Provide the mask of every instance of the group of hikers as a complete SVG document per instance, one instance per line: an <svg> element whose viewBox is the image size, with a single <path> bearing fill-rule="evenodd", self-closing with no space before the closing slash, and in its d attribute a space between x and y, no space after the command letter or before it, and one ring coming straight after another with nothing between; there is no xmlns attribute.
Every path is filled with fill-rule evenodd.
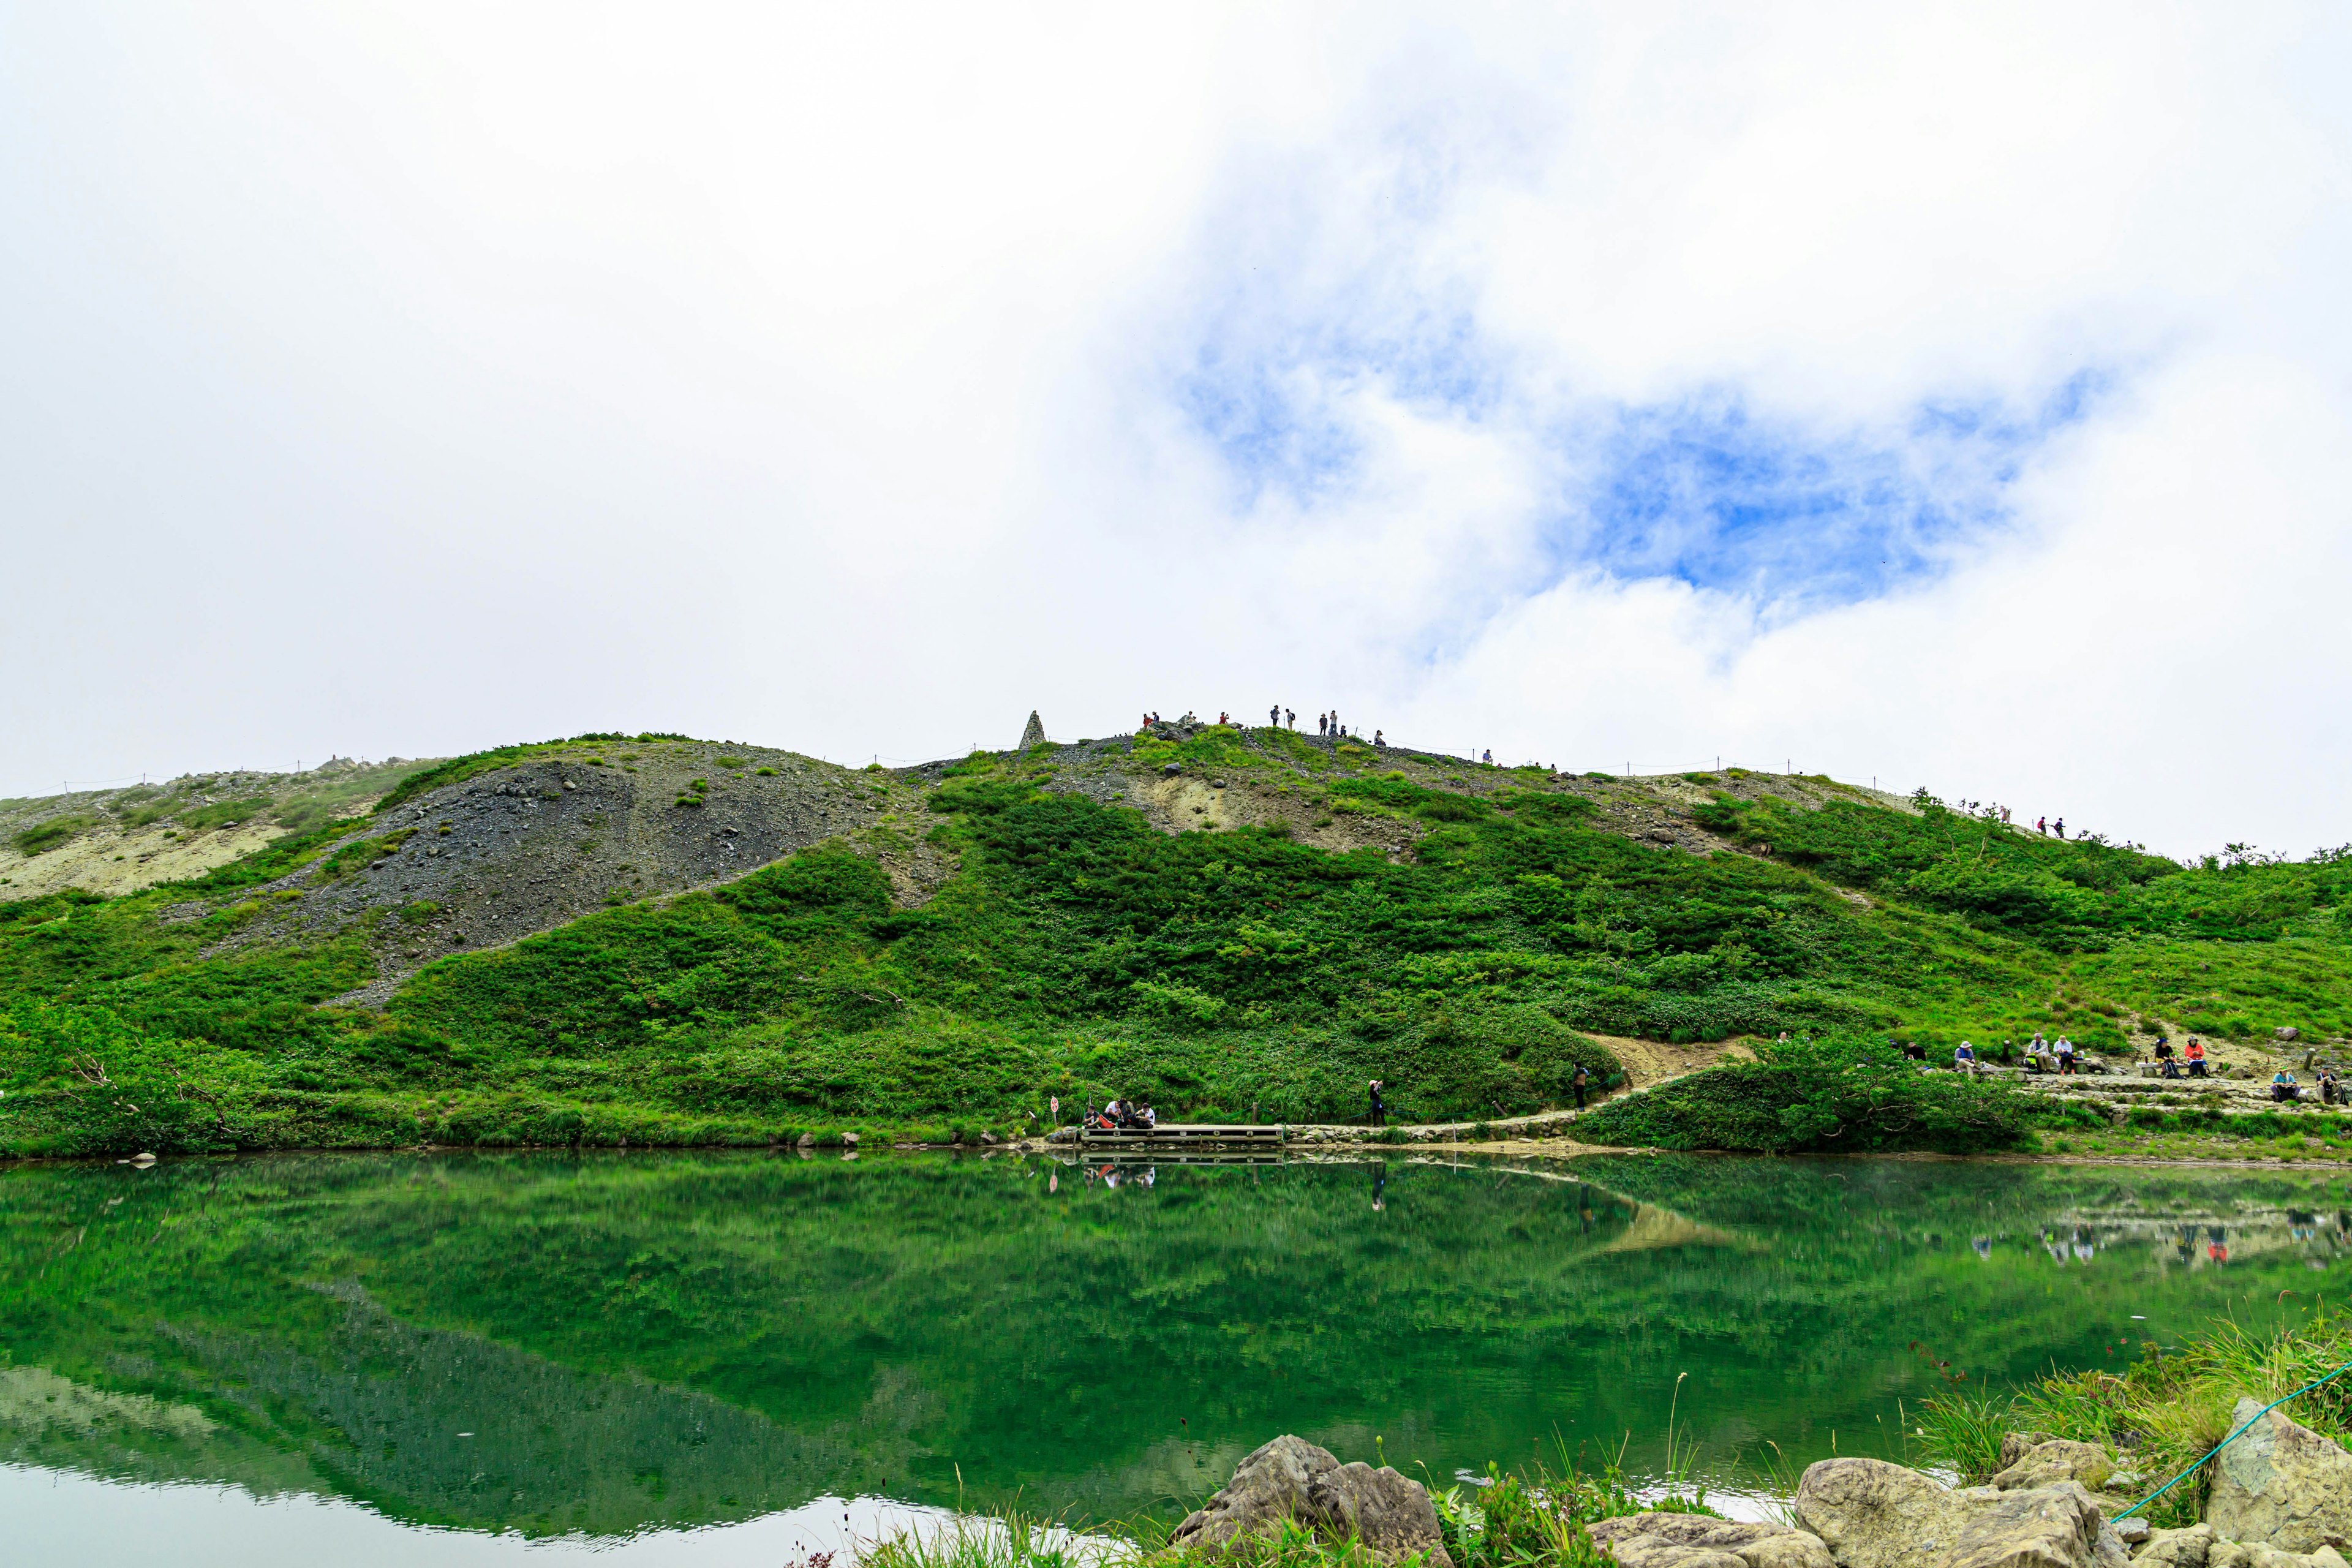
<svg viewBox="0 0 2352 1568"><path fill-rule="evenodd" d="M1156 1111L1149 1105L1139 1105L1127 1099L1113 1099L1099 1111L1088 1111L1086 1121L1089 1131L1149 1131L1156 1126Z"/></svg>
<svg viewBox="0 0 2352 1568"><path fill-rule="evenodd" d="M2159 1077L2169 1079L2205 1079L2210 1077L2208 1049L2200 1038L2191 1036L2178 1055L2167 1036L2158 1035L2151 1052ZM2021 1052L2028 1069L2066 1075L2077 1075L2083 1052L2063 1034L2050 1043L2038 1032ZM2315 1086L2320 1104L2328 1105L2352 1103L2352 1085L2340 1084L2330 1066L2321 1066ZM2282 1066L2273 1076L2271 1089L2273 1102L2296 1103L2303 1100L2303 1088L2293 1069ZM1963 1038L1953 1051L1953 1069L1974 1076L1980 1070L1979 1058L1971 1042ZM1916 1041L1900 1041L1897 1046L1906 1058L1925 1063L1927 1051Z"/></svg>
<svg viewBox="0 0 2352 1568"><path fill-rule="evenodd" d="M2316 1083L2320 1103L2329 1105L2347 1103L2352 1093L2337 1081L2331 1066L2321 1066ZM2302 1096L2301 1087L2294 1072L2284 1067L2273 1074L2271 1089L2273 1101L2286 1103L2299 1102Z"/></svg>
<svg viewBox="0 0 2352 1568"><path fill-rule="evenodd" d="M2077 1075L2081 1053L2071 1038L2062 1033L2053 1043L2038 1031L2021 1051L2028 1069L2063 1075ZM2182 1078L2182 1062L2186 1064L2188 1077L2202 1079L2208 1076L2206 1047L2192 1036L2178 1060L2168 1037L2158 1035L2153 1053L2162 1078ZM1975 1075L1981 1062L1974 1044L1964 1037L1953 1050L1953 1069ZM1927 1058L1926 1048L1916 1041L1902 1041L1898 1046L1906 1058L1924 1062ZM2008 1055L2008 1042L2003 1042L2002 1055Z"/></svg>
<svg viewBox="0 0 2352 1568"><path fill-rule="evenodd" d="M1334 710L1315 715L1318 736L1334 742L1344 739L1362 740L1360 728L1353 732ZM1268 723L1270 728L1294 730L1297 729L1297 714L1276 702L1268 710ZM1145 710L1142 716L1142 728L1150 729L1165 722L1156 710ZM1495 766L1491 747L1481 751L1474 760L1482 766ZM1385 732L1377 727L1370 742L1374 748L1386 749ZM1221 726L1230 726L1236 723L1228 712L1220 710L1215 722ZM1178 723L1190 725L1198 721L1188 711Z"/></svg>
<svg viewBox="0 0 2352 1568"><path fill-rule="evenodd" d="M1334 710L1316 714L1318 736L1331 741L1350 738L1349 731ZM1297 717L1295 711L1277 703L1269 708L1269 727L1296 730ZM1377 748L1385 748L1384 732L1377 728L1370 744ZM1360 730L1353 738L1361 740ZM1221 713L1220 721L1226 722L1225 717Z"/></svg>

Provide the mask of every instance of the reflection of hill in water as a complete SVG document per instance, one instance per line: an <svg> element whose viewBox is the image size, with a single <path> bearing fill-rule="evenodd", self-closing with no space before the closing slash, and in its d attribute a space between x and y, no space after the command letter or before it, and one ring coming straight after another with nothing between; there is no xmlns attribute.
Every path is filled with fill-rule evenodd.
<svg viewBox="0 0 2352 1568"><path fill-rule="evenodd" d="M906 1386L880 1391L855 1443L836 1433L805 1436L711 1397L625 1378L590 1377L476 1337L404 1325L352 1290L341 1291L346 1309L333 1331L317 1344L159 1324L159 1338L180 1356L173 1372L183 1403L89 1388L37 1367L0 1371L0 1458L133 1479L232 1481L259 1494L315 1490L377 1503L396 1517L441 1524L551 1533L619 1533L657 1525L747 1518L801 1502L887 1451L922 1410Z"/></svg>
<svg viewBox="0 0 2352 1568"><path fill-rule="evenodd" d="M2287 1179L1898 1163L1608 1159L1529 1172L1428 1163L1163 1171L1112 1188L1008 1161L863 1163L732 1155L573 1157L463 1154L41 1169L0 1175L0 1442L23 1461L148 1479L202 1478L356 1496L406 1520L597 1533L739 1518L830 1491L888 1490L927 1501L1004 1499L1121 1514L1204 1492L1250 1447L1283 1429L1434 1471L1520 1458L1553 1435L1595 1446L1657 1432L1678 1373L1682 1415L1717 1445L1771 1436L1795 1460L1867 1446L1895 1398L1922 1387L1912 1340L1993 1379L2048 1364L2100 1364L2132 1313L2168 1333L2252 1292L2259 1306L2336 1246L2294 1234L2319 1188ZM2168 1267L2163 1228L2190 1215L2229 1230L2229 1268ZM2040 1237L2081 1226L2094 1261L2057 1271Z"/></svg>
<svg viewBox="0 0 2352 1568"><path fill-rule="evenodd" d="M263 1335L163 1328L194 1368L209 1374L211 1394L299 1442L305 1457L345 1495L383 1501L394 1512L446 1523L520 1529L530 1534L625 1531L644 1525L744 1518L802 1502L856 1468L855 1457L882 1458L919 1411L878 1394L855 1443L839 1434L802 1435L703 1394L670 1389L630 1376L591 1376L472 1335L417 1328L392 1317L354 1289L341 1289L342 1317L320 1344L299 1347Z"/></svg>

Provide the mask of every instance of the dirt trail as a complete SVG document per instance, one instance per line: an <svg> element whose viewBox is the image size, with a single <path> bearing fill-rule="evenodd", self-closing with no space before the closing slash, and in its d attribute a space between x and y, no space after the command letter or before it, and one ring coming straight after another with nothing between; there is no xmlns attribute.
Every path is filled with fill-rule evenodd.
<svg viewBox="0 0 2352 1568"><path fill-rule="evenodd" d="M1680 1046L1631 1037L1612 1037L1586 1032L1588 1037L1610 1050L1625 1068L1628 1089L1641 1089L1728 1061L1755 1061L1755 1051L1743 1042L1736 1041Z"/></svg>

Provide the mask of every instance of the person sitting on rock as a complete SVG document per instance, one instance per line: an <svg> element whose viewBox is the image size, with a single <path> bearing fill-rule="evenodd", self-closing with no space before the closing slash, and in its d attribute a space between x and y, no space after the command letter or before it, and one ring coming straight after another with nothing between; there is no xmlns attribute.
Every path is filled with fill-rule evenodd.
<svg viewBox="0 0 2352 1568"><path fill-rule="evenodd" d="M1978 1067L1975 1050L1971 1043L1964 1038L1954 1050L1954 1070L1974 1076Z"/></svg>
<svg viewBox="0 0 2352 1568"><path fill-rule="evenodd" d="M2294 1075L2282 1068L2274 1076L2272 1084L2272 1094L2274 1101L2290 1102L2299 1100L2299 1090Z"/></svg>
<svg viewBox="0 0 2352 1568"><path fill-rule="evenodd" d="M2204 1079L2208 1075L2205 1047L2198 1037L2191 1036L2187 1044L2184 1054L2189 1077Z"/></svg>
<svg viewBox="0 0 2352 1568"><path fill-rule="evenodd" d="M2337 1083L2331 1068L2322 1067L2317 1081L2322 1105L2333 1105L2338 1101Z"/></svg>

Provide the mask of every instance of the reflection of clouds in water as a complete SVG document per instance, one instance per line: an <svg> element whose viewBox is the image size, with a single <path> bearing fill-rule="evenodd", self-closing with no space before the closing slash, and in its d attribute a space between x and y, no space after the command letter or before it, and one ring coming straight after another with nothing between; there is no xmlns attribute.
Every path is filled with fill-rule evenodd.
<svg viewBox="0 0 2352 1568"><path fill-rule="evenodd" d="M235 1486L132 1484L0 1465L0 1516L8 1519L12 1549L26 1562L169 1562L176 1568L247 1568L255 1563L336 1562L386 1568L448 1568L593 1561L603 1568L764 1568L832 1553L835 1564L850 1563L859 1547L893 1533L941 1529L954 1518L946 1510L875 1498L820 1497L804 1505L735 1523L691 1529L657 1529L625 1537L572 1535L530 1540L517 1531L468 1531L401 1524L355 1502L296 1494L263 1499Z"/></svg>

